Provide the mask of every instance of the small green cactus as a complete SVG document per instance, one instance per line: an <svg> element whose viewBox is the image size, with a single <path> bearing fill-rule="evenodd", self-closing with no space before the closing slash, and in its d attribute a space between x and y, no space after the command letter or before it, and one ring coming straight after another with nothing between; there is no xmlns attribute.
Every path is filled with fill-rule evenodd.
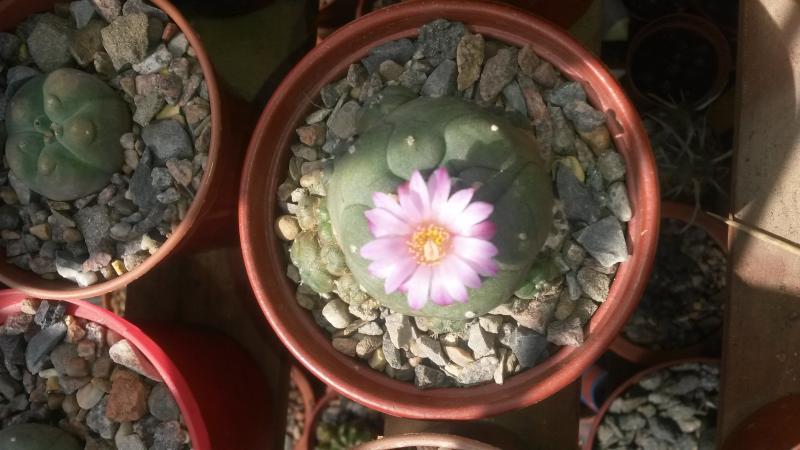
<svg viewBox="0 0 800 450"><path fill-rule="evenodd" d="M535 138L529 129L515 126L506 118L487 109L454 97L429 98L416 96L401 88L389 87L380 94L380 100L369 105L359 121L358 139L349 153L335 159L328 189L328 210L335 237L343 251L348 266L361 286L382 304L404 314L455 320L482 315L511 298L513 294L527 279L528 273L551 228L553 197L547 163L540 156ZM368 270L369 263L357 250L372 239L364 212L373 207L372 196L374 192L392 193L417 170L426 175L438 167L445 167L458 185L453 188L476 187L475 200L491 203L495 208L490 218L498 229L491 242L499 249L496 259L500 269L496 276L484 279L479 289L470 289L468 302L442 306L429 302L419 310L412 309L402 293L385 294L384 281L371 275Z"/></svg>
<svg viewBox="0 0 800 450"><path fill-rule="evenodd" d="M318 426L316 432L318 442L314 450L351 450L356 446L374 439L376 437L372 431L365 425L357 423L345 423L338 425L323 423Z"/></svg>
<svg viewBox="0 0 800 450"><path fill-rule="evenodd" d="M22 424L8 427L0 431L0 449L5 450L82 450L83 446L73 436L58 428L36 424Z"/></svg>
<svg viewBox="0 0 800 450"><path fill-rule="evenodd" d="M25 83L12 98L8 106L7 123L6 159L12 172L32 190L52 200L63 201L74 200L97 191L106 186L112 174L121 169L123 158L120 137L131 130L131 115L125 102L115 91L95 76L73 69L59 69L51 73L35 77Z"/></svg>

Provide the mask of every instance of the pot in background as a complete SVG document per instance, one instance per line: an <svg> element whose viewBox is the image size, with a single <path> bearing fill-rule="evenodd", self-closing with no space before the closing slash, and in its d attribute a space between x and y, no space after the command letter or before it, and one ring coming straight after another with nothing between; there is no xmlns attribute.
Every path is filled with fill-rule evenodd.
<svg viewBox="0 0 800 450"><path fill-rule="evenodd" d="M593 450L598 430L606 413L614 401L623 395L632 387L645 378L654 373L673 366L690 363L698 363L719 366L719 359L713 358L688 358L684 359L677 359L647 368L635 374L624 382L609 395L596 415L586 441L583 445L582 450Z"/></svg>
<svg viewBox="0 0 800 450"><path fill-rule="evenodd" d="M626 56L626 82L633 99L648 108L659 105L651 96L657 96L669 101L686 102L695 109L703 109L721 94L728 83L732 66L732 59L730 47L722 32L712 23L698 16L686 14L676 14L661 18L647 25L633 35ZM687 67L694 70L688 72Z"/></svg>
<svg viewBox="0 0 800 450"><path fill-rule="evenodd" d="M174 252L230 243L235 239L236 231L234 218L238 192L237 185L242 158L243 138L244 134L239 123L247 121L231 120L242 112L233 110L232 99L221 92L210 60L198 36L178 9L167 0L152 0L152 4L163 10L184 34L195 51L203 72L208 89L211 112L211 139L208 155L208 161L202 182L183 220L170 238L165 241L158 251L133 270L115 278L82 288L67 280L47 280L32 272L23 270L7 262L4 256L0 257L0 283L21 290L34 297L53 299L76 299L96 297L124 287L142 276ZM32 14L53 9L56 0L6 0L0 3L0 30L11 30L19 23Z"/></svg>
<svg viewBox="0 0 800 450"><path fill-rule="evenodd" d="M699 342L684 348L665 350L654 350L635 343L626 338L622 331L610 345L610 350L629 362L645 366L663 363L667 361L700 357L709 350L714 348L716 343L721 340L721 327L715 332L710 334ZM696 211L694 207L680 203L668 202L662 202L661 209L661 219L674 219L700 228L706 232L727 256L728 252L727 238L728 234L728 226L703 211Z"/></svg>
<svg viewBox="0 0 800 450"><path fill-rule="evenodd" d="M260 406L270 402L263 375L249 355L234 341L218 332L200 330L173 324L152 322L136 325L117 316L110 311L82 300L64 300L67 304L66 313L98 323L119 334L142 352L156 369L178 404L190 435L193 448L197 450L233 450L267 448L274 441L272 437L276 430L270 426L269 408ZM17 290L2 290L0 294L0 317L4 323L6 317L20 311L22 301L29 296ZM203 349L202 355L198 355L198 349Z"/></svg>
<svg viewBox="0 0 800 450"><path fill-rule="evenodd" d="M296 443L294 450L308 450L307 435L312 426L315 426L313 413L316 405L316 396L312 386L302 369L295 365L290 368L290 377L296 386L302 398L305 415L303 434Z"/></svg>
<svg viewBox="0 0 800 450"><path fill-rule="evenodd" d="M257 299L271 325L292 354L317 377L347 397L370 408L399 417L432 420L468 420L495 415L534 404L557 392L579 377L606 349L634 310L648 279L656 248L659 224L659 198L655 166L647 137L636 111L612 76L596 58L565 33L552 25L513 7L494 3L448 0L419 0L373 12L342 28L300 61L279 86L263 113L251 141L242 181L239 223L246 268ZM587 327L585 342L581 347L561 349L539 365L510 378L502 385L488 384L468 388L419 390L412 384L395 380L334 349L325 333L295 301L295 286L286 276L287 259L273 226L278 212L277 187L285 175L296 127L313 108L308 96L346 73L349 65L367 54L370 49L387 41L415 35L418 27L437 18L463 22L474 32L518 46L530 43L542 58L551 62L568 77L580 81L594 106L607 113L608 123L615 144L627 163L627 184L634 215L628 226L628 240L633 255L619 268L608 299L600 307Z"/></svg>

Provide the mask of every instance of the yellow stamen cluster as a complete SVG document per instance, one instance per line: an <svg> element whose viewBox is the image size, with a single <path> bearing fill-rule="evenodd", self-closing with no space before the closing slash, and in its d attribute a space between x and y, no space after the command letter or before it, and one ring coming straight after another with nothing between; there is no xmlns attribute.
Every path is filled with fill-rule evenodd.
<svg viewBox="0 0 800 450"><path fill-rule="evenodd" d="M443 227L436 224L429 224L425 225L420 225L411 236L407 243L409 251L414 257L417 263L423 265L435 265L446 255L451 243L451 234Z"/></svg>

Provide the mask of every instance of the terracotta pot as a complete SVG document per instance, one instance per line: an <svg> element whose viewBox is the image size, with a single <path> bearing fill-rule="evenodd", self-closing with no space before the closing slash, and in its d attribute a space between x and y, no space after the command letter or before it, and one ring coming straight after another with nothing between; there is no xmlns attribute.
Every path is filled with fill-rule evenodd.
<svg viewBox="0 0 800 450"><path fill-rule="evenodd" d="M645 26L632 37L626 56L626 79L627 87L636 102L641 102L644 107L655 107L660 104L652 98L650 94L638 79L641 75L636 66L635 59L641 49L647 44L661 40L670 41L669 36L663 37L666 33L683 33L699 39L707 43L713 51L712 59L715 65L712 79L706 89L695 98L689 100L689 104L696 109L701 109L707 106L723 92L729 80L732 66L732 57L730 47L722 32L712 23L698 16L687 14L674 14L652 22ZM656 52L652 49L645 48L646 53L656 53L660 55L669 55L670 51L660 50ZM659 75L668 76L665 68ZM676 101L681 99L663 99Z"/></svg>
<svg viewBox="0 0 800 450"><path fill-rule="evenodd" d="M637 344L627 339L621 331L611 345L610 350L625 359L633 363L647 366L662 363L666 361L698 357L702 356L715 342L719 342L722 330L721 325L718 330L712 333L699 342L688 347L666 350L655 350ZM728 236L728 226L703 211L695 211L694 207L685 204L670 202L663 202L661 206L661 213L662 219L674 219L686 223L690 223L703 229L724 252L728 254L727 240Z"/></svg>
<svg viewBox="0 0 800 450"><path fill-rule="evenodd" d="M592 0L504 0L503 3L510 4L535 14L563 28L569 28L583 15L592 3ZM358 0L358 5L356 11L356 18L360 17L368 13L367 5L374 0ZM401 2L416 1L414 0L401 0ZM498 0L482 0L489 2Z"/></svg>
<svg viewBox="0 0 800 450"><path fill-rule="evenodd" d="M792 394L777 400L760 408L736 427L725 441L722 450L800 450L800 430L797 426L800 421L800 394Z"/></svg>
<svg viewBox="0 0 800 450"><path fill-rule="evenodd" d="M270 402L263 375L249 356L234 341L218 332L202 331L173 324L155 323L132 324L107 310L82 300L67 300L67 314L96 322L116 332L129 341L144 354L160 374L179 406L190 435L193 448L199 450L232 450L267 448L273 441L274 429L265 425L270 423L269 409L261 406ZM4 322L7 316L19 312L22 300L28 296L17 290L0 291L0 322ZM202 355L198 358L198 349L202 349ZM230 374L235 374L233 383ZM245 407L252 404L259 407Z"/></svg>
<svg viewBox="0 0 800 450"><path fill-rule="evenodd" d="M420 0L376 11L344 27L310 52L288 75L273 95L262 115L251 141L242 181L239 224L246 268L258 301L271 325L292 354L315 375L344 395L373 409L396 416L428 420L449 419L469 420L498 414L531 405L555 393L576 379L608 346L634 309L648 278L655 253L659 222L659 200L656 171L648 140L637 113L613 78L596 58L565 33L533 16L506 5L454 0ZM295 301L295 286L285 275L287 264L282 245L273 228L278 212L277 187L285 176L295 129L313 108L310 99L326 84L342 77L351 63L365 56L371 48L387 41L415 35L418 27L438 17L463 22L476 32L518 46L530 43L541 57L551 62L569 77L581 81L592 103L602 111L608 111L608 124L617 147L625 159L628 167L627 186L635 215L627 230L632 255L619 269L608 299L598 310L586 330L586 342L579 348L563 348L538 366L510 378L502 385L489 384L463 389L419 390L412 384L394 380L333 349L328 336Z"/></svg>
<svg viewBox="0 0 800 450"><path fill-rule="evenodd" d="M713 358L689 358L685 359L674 360L654 366L637 373L625 381L610 394L594 418L591 430L588 435L587 439L583 445L582 450L593 450L594 444L599 427L606 413L614 401L625 393L630 388L648 376L663 369L676 365L688 363L701 363L719 366L719 359Z"/></svg>
<svg viewBox="0 0 800 450"><path fill-rule="evenodd" d="M440 448L458 450L500 450L499 448L470 439L459 436L429 433L420 433L418 434L409 434L387 437L357 446L354 450L387 450L424 447L427 448Z"/></svg>
<svg viewBox="0 0 800 450"><path fill-rule="evenodd" d="M309 448L307 444L307 436L311 427L315 426L314 421L314 414L316 403L316 396L309 381L301 368L293 365L290 370L290 376L299 391L302 398L305 416L303 434L296 444L293 450L306 450Z"/></svg>
<svg viewBox="0 0 800 450"><path fill-rule="evenodd" d="M212 65L199 38L179 11L168 0L152 0L153 4L167 13L185 35L194 49L202 68L208 88L212 118L212 131L207 168L202 182L184 219L169 239L164 243L156 254L149 257L141 265L119 277L84 288L65 280L45 280L33 272L22 270L7 262L5 256L0 256L0 282L10 287L19 289L35 297L54 299L77 299L95 297L123 287L142 276L176 250L192 249L235 240L236 230L234 217L238 192L236 185L243 155L242 134L239 127L242 121L230 120L239 113L228 111L232 106L230 99L223 101ZM10 30L31 14L52 9L55 0L5 0L0 2L0 30Z"/></svg>

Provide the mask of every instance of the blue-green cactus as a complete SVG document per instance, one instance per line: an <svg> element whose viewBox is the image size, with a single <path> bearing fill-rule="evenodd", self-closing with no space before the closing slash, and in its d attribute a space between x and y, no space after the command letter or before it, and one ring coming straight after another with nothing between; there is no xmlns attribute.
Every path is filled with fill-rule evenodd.
<svg viewBox="0 0 800 450"><path fill-rule="evenodd" d="M327 203L333 230L349 267L362 287L385 306L401 313L455 320L481 315L508 300L523 283L550 230L552 219L553 195L546 162L542 160L534 137L530 130L513 125L510 121L491 111L454 97L429 98L416 96L401 88L386 88L379 100L368 107L359 121L359 136L351 152L335 159ZM392 193L417 170L426 176L439 167L445 167L450 175L460 185L453 188L476 187L475 200L487 202L495 206L490 218L498 229L491 242L499 249L496 258L499 268L496 276L484 279L480 288L470 290L467 302L442 306L430 303L418 310L411 309L402 293L385 294L384 281L371 275L368 269L369 261L360 256L358 249L372 239L364 212L373 207L372 196L374 192Z"/></svg>
<svg viewBox="0 0 800 450"><path fill-rule="evenodd" d="M131 116L126 103L115 91L95 76L73 69L59 69L49 74L37 76L26 82L13 97L8 105L7 124L6 159L11 170L19 179L34 191L52 200L65 201L73 200L95 192L106 186L112 174L121 169L123 158L120 137L131 129Z"/></svg>

